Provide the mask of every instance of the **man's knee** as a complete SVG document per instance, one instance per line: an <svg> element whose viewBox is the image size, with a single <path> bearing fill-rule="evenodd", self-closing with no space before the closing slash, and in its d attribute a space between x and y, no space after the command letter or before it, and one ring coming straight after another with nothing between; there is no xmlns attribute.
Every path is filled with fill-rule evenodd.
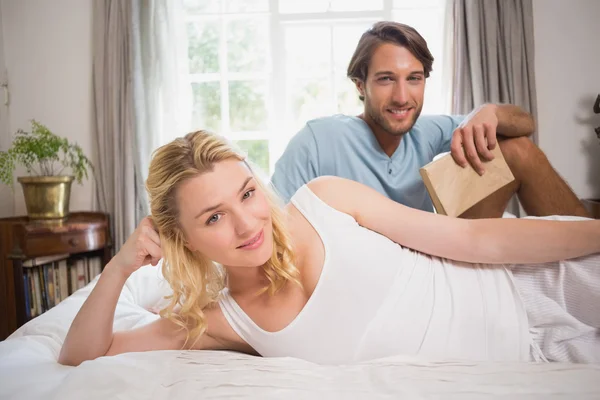
<svg viewBox="0 0 600 400"><path fill-rule="evenodd" d="M534 166L541 162L547 161L545 154L527 137L519 137L515 138L507 138L499 141L500 148L507 163L512 169L517 168L522 168L528 166Z"/></svg>

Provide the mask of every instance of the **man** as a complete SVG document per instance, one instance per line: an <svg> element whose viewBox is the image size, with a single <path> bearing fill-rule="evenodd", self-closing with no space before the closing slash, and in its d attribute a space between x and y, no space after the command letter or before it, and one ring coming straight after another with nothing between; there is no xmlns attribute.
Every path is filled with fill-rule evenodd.
<svg viewBox="0 0 600 400"><path fill-rule="evenodd" d="M358 117L339 115L309 121L305 127L293 137L277 164L271 182L287 202L300 186L318 176L333 175L355 180L372 187L393 200L414 208L433 211L433 205L419 174L419 169L433 160L437 154L450 151L456 163L466 168L470 163L480 175L485 172L481 159L488 160L494 158L490 151L498 144L516 180L469 209L461 217L468 218L501 217L511 197L516 193L528 215L568 215L589 216L583 205L550 164L545 156L527 137L533 133L535 126L532 116L516 106L487 104L477 108L466 116L420 116L424 98L425 83L432 69L433 58L424 39L411 27L396 22L378 22L362 36L348 67L348 76L355 84L364 104L364 112Z"/></svg>

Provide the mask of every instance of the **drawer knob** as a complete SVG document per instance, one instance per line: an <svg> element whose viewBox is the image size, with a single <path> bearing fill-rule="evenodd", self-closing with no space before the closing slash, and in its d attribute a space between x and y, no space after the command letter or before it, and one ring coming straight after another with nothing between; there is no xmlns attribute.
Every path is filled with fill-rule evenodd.
<svg viewBox="0 0 600 400"><path fill-rule="evenodd" d="M78 240L74 238L70 238L68 241L68 244L72 246L77 246L78 244Z"/></svg>

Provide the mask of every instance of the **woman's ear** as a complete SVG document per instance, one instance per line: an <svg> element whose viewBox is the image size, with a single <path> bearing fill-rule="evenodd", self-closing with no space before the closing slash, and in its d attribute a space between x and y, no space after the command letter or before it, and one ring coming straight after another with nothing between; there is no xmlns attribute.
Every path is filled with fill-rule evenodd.
<svg viewBox="0 0 600 400"><path fill-rule="evenodd" d="M184 245L189 251L193 253L197 251L196 250L191 244L190 245L188 241L184 239Z"/></svg>
<svg viewBox="0 0 600 400"><path fill-rule="evenodd" d="M196 251L196 250L188 241L183 232L179 231L177 234L185 247L186 248L192 253Z"/></svg>

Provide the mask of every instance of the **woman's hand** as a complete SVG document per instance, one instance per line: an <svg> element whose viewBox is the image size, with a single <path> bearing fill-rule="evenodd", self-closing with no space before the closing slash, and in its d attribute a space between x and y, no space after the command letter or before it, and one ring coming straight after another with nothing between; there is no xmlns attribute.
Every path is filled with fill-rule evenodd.
<svg viewBox="0 0 600 400"><path fill-rule="evenodd" d="M148 264L156 265L162 257L162 250L160 246L160 239L158 234L150 217L145 217L133 233L127 240L118 253L116 254L111 263L114 263L116 268L128 277L134 272L141 267Z"/></svg>

